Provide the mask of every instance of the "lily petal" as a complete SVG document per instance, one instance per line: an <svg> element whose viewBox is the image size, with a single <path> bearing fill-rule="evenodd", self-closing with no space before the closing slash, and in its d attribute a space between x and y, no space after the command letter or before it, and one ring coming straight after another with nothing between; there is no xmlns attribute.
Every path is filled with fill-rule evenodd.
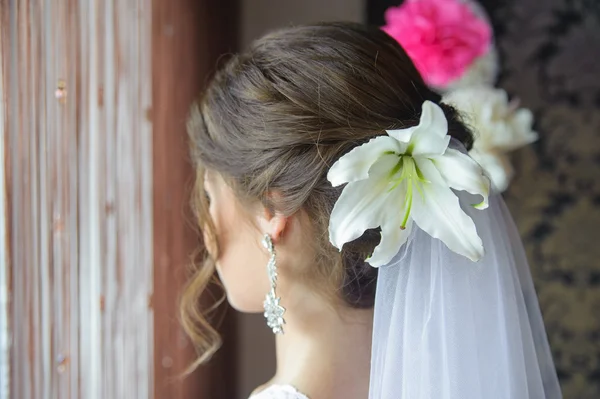
<svg viewBox="0 0 600 399"><path fill-rule="evenodd" d="M438 155L443 154L448 147L451 138L448 134L448 125L447 120L443 111L439 106L429 101L425 101L423 104L421 118L418 127L412 136L409 148L410 153L414 156Z"/></svg>
<svg viewBox="0 0 600 399"><path fill-rule="evenodd" d="M379 227L389 215L389 208L386 204L390 193L390 174L399 161L399 156L388 154L380 157L378 161L374 163L368 173L368 179L348 183L344 188L332 211L329 226L330 241L336 248L341 249L344 244L358 238L368 229Z"/></svg>
<svg viewBox="0 0 600 399"><path fill-rule="evenodd" d="M389 136L393 137L400 142L407 143L411 142L412 136L415 131L420 128L427 128L431 123L431 121L434 116L433 107L440 107L429 101L425 101L422 106L422 110L419 125L406 128L391 130L386 130Z"/></svg>
<svg viewBox="0 0 600 399"><path fill-rule="evenodd" d="M514 174L514 171L511 164L506 155L498 152L497 153L472 150L469 155L480 164L491 181L492 192L502 192L507 189Z"/></svg>
<svg viewBox="0 0 600 399"><path fill-rule="evenodd" d="M401 229L399 219L395 218L387 218L381 227L381 240L371 256L366 260L372 267L379 267L388 264L398 252L401 246L405 244L412 230L412 220L407 224L405 229ZM399 208L398 212L400 215L401 211Z"/></svg>
<svg viewBox="0 0 600 399"><path fill-rule="evenodd" d="M444 184L443 178L431 160L424 159L417 160L419 169L426 179L431 182L422 185L423 195L416 195L411 215L414 221L420 228L433 237L441 240L449 249L474 261L481 259L484 254L483 243L477 232L476 227L472 219L461 209L458 197L451 189Z"/></svg>
<svg viewBox="0 0 600 399"><path fill-rule="evenodd" d="M408 146L412 139L413 134L420 126L413 126L407 128L391 130L386 130L387 134L395 139L400 143L404 145L402 153L404 153L408 147Z"/></svg>
<svg viewBox="0 0 600 399"><path fill-rule="evenodd" d="M372 139L368 142L355 148L343 156L336 162L331 167L327 175L328 179L334 187L346 183L355 182L369 178L369 169L387 152L402 153L403 151L400 147L398 141L388 136L379 136Z"/></svg>
<svg viewBox="0 0 600 399"><path fill-rule="evenodd" d="M488 198L490 190L490 181L483 173L482 167L468 155L464 154L457 150L448 148L443 155L432 159L433 163L446 182L447 185L457 190L463 190L475 195L481 195L484 201L474 206L478 209L484 209L488 207Z"/></svg>

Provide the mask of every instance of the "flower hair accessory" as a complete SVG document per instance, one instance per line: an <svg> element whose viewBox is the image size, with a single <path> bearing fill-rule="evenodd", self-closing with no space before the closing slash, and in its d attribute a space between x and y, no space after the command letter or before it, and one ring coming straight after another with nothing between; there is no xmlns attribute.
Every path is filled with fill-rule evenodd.
<svg viewBox="0 0 600 399"><path fill-rule="evenodd" d="M449 249L474 261L479 260L484 255L483 245L472 219L461 209L458 197L451 189L462 190L483 197L482 202L473 206L478 209L485 209L488 205L490 183L479 165L469 156L449 147L448 123L441 107L429 101L424 101L419 126L387 131L387 135L379 136L345 154L330 169L327 177L333 186L346 184L332 211L329 227L330 241L340 251L343 245L358 238L368 229L381 227L381 241L367 261L371 266L378 267L389 263L409 237L413 223L433 237L441 240Z"/></svg>
<svg viewBox="0 0 600 399"><path fill-rule="evenodd" d="M463 76L475 62L488 53L492 46L492 29L485 19L479 17L463 0L410 0L397 7L390 7L385 14L386 24L382 29L400 43L410 57L428 85L439 88L445 88ZM494 75L494 66L490 67L487 58L478 68L489 74Z"/></svg>
<svg viewBox="0 0 600 399"><path fill-rule="evenodd" d="M514 172L507 153L534 142L538 139L538 134L532 130L533 120L533 113L528 109L519 107L518 99L509 101L508 94L502 89L481 85L472 87L466 87L454 90L445 95L442 101L463 112L463 117L470 127L474 129L477 135L473 148L469 152L470 156L480 164L492 182L492 191L501 192L507 189L513 176Z"/></svg>

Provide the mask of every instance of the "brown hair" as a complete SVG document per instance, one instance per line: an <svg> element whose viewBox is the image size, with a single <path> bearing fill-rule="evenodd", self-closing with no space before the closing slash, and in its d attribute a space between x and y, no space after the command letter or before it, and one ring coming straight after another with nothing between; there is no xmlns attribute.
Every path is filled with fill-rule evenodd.
<svg viewBox="0 0 600 399"><path fill-rule="evenodd" d="M329 243L327 229L330 212L342 189L332 187L325 177L329 167L346 152L376 136L385 134L385 130L413 126L418 123L422 104L426 99L440 104L440 96L428 89L407 55L398 43L381 30L352 23L324 23L284 29L270 34L255 42L248 52L233 57L215 76L199 102L192 107L189 125L193 159L197 163L198 175L194 203L200 225L212 235L210 221L206 216L206 201L203 196L202 179L204 167L224 176L241 200L260 201L271 209L290 215L300 210L306 212L311 221L317 247L315 265L309 274L316 281L323 281L351 307L373 307L377 271L363 261L380 241L379 231L371 230L353 242L345 245L341 254ZM205 355L199 361L206 359L216 348L218 336L202 316L198 306L198 299L214 269L213 263L208 257L190 281L183 298L182 308L184 327ZM451 107L441 104L449 123L449 134L469 148L472 144L472 137ZM267 195L271 189L281 194L275 202Z"/></svg>

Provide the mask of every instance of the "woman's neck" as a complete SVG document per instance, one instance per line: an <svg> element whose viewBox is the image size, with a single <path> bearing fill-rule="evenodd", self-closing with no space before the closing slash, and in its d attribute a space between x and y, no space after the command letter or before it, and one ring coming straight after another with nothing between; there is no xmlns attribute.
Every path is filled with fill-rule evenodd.
<svg viewBox="0 0 600 399"><path fill-rule="evenodd" d="M290 303L288 295L285 331L285 335L278 335L276 340L277 358L277 371L272 383L292 384L311 399L364 399L368 397L373 315L372 309L364 310L352 309L342 306L338 309L325 305L326 301L322 298L317 298L313 296L301 295L299 301Z"/></svg>

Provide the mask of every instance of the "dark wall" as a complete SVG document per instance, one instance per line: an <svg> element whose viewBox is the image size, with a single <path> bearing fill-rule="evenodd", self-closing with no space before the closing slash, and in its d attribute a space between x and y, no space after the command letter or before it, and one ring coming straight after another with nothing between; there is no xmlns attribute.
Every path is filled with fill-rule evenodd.
<svg viewBox="0 0 600 399"><path fill-rule="evenodd" d="M481 2L488 12L493 23L503 68L498 84L512 96L520 98L522 105L533 110L536 116L536 129L541 135L538 143L513 153L512 159L518 173L505 196L521 232L528 254L565 398L590 399L600 397L600 262L600 245L596 239L600 224L600 79L596 68L600 57L600 0L514 0L502 1L486 0ZM368 22L379 25L383 24L383 12L389 5L398 5L400 1L368 0Z"/></svg>
<svg viewBox="0 0 600 399"><path fill-rule="evenodd" d="M218 3L207 0L153 0L152 40L153 108L148 116L153 122L153 169L154 293L153 297L155 354L154 375L154 399L190 399L195 398L232 399L235 395L236 370L235 321L230 312L220 327L225 345L210 362L184 377L183 373L196 357L195 351L183 332L178 317L181 291L188 279L191 256L200 244L199 233L194 229L192 212L189 206L194 173L190 157L185 123L192 101L198 96L215 69L221 56L236 50L239 7L239 0L225 0ZM213 300L207 295L207 307Z"/></svg>

